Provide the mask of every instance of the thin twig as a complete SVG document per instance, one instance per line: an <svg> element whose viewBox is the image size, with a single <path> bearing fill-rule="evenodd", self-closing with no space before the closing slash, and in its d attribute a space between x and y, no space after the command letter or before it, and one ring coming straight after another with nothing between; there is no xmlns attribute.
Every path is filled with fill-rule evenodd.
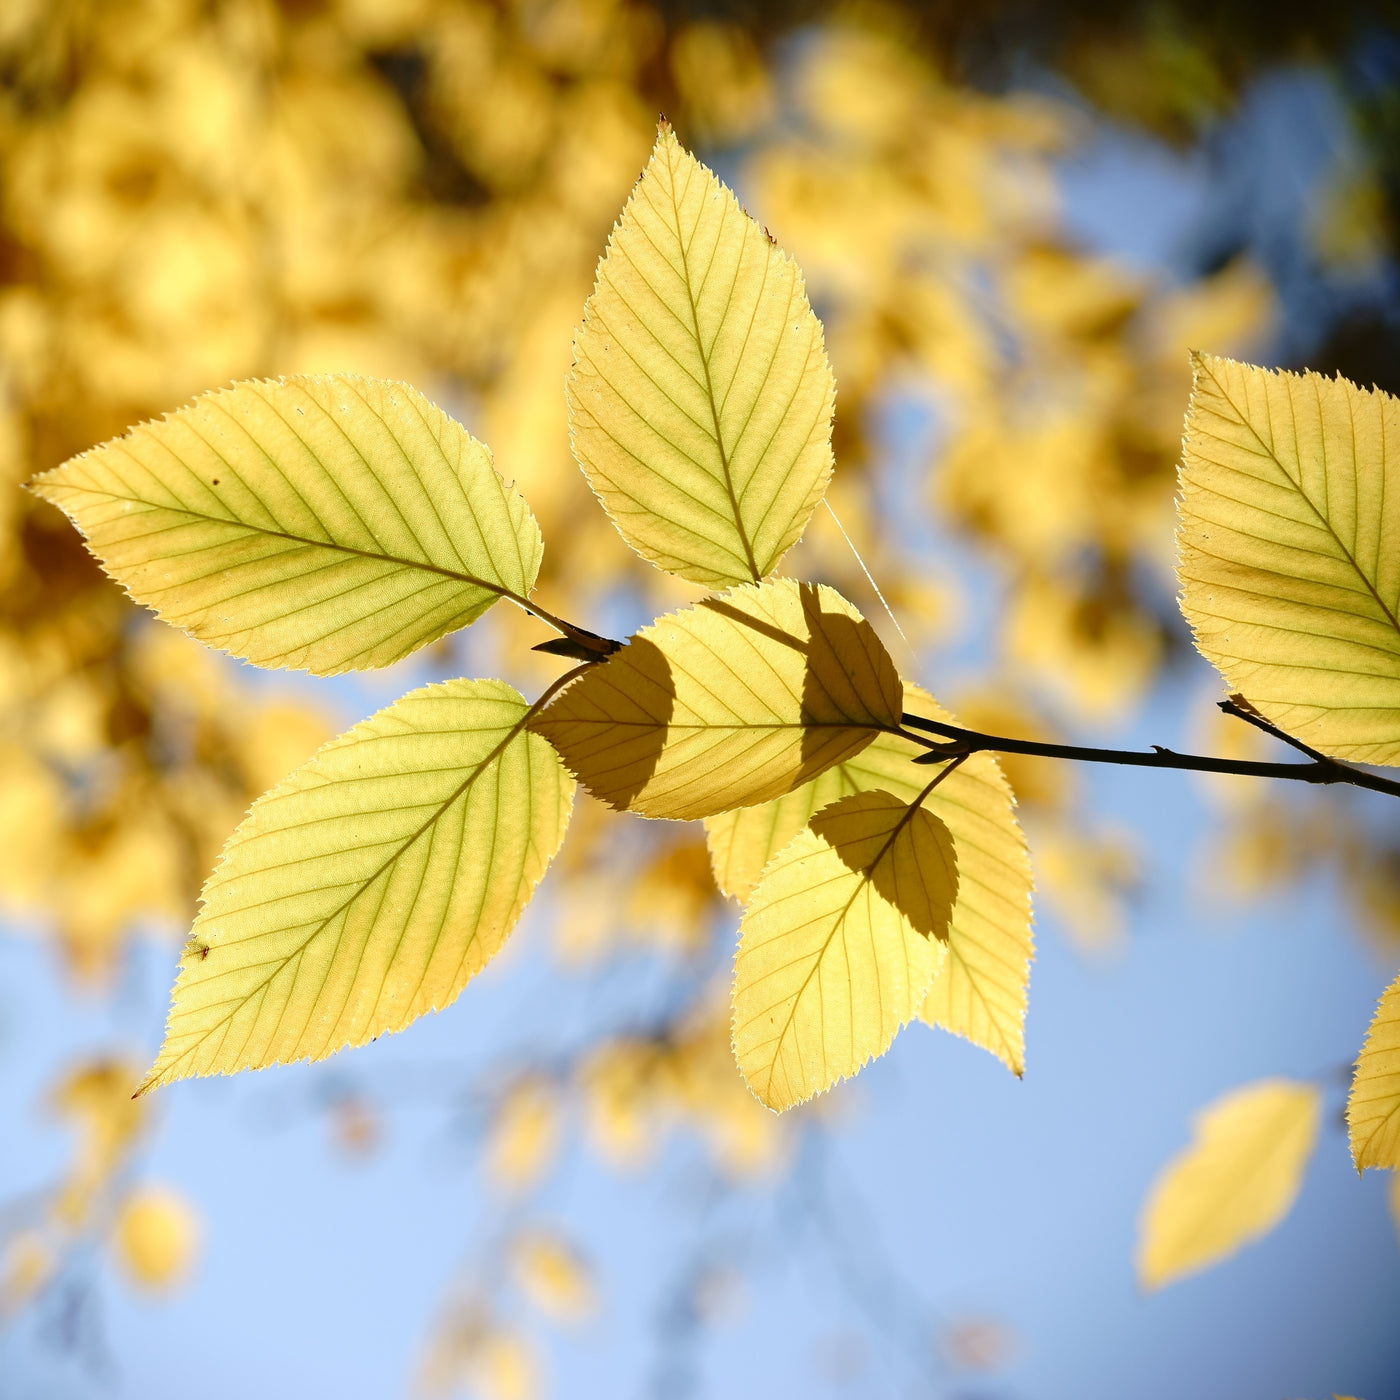
<svg viewBox="0 0 1400 1400"><path fill-rule="evenodd" d="M984 751L1130 766L1274 778L1318 784L1348 784L1400 797L1400 783L1318 754L1306 763L1258 762L1179 753L1157 746L1150 752L1130 751L1025 740L987 734L904 712L901 724L936 734L948 742L936 743L920 739L901 728L903 736L924 744L928 751L912 761L930 764L948 758Z"/></svg>

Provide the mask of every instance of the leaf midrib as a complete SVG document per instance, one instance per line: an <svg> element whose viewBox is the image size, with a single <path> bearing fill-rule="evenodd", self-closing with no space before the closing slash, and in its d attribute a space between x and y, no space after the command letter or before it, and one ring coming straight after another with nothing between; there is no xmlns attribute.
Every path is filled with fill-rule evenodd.
<svg viewBox="0 0 1400 1400"><path fill-rule="evenodd" d="M216 1030L230 1023L239 1010L257 995L265 992L277 975L295 958L303 955L312 942L320 936L335 918L346 910L443 817L446 812L467 792L486 769L499 757L506 747L525 727L531 715L528 709L508 730L497 744L474 769L398 847L369 876L358 882L354 891L324 917L305 937L298 948L272 965L274 969L244 996L236 999L235 1008L203 1032L196 1041L173 1062L172 1068L190 1057ZM169 1070L162 1078L168 1078Z"/></svg>
<svg viewBox="0 0 1400 1400"><path fill-rule="evenodd" d="M116 501L133 503L146 508L185 516L197 521L234 526L250 533L408 568L416 569L479 587L525 606L529 601L505 585L470 574L426 561L406 558L382 552L362 549L333 540L319 540L285 531L272 529L229 517L221 517L189 508L155 503L138 497L87 486L74 486L69 488Z"/></svg>
<svg viewBox="0 0 1400 1400"><path fill-rule="evenodd" d="M900 834L924 804L922 797L907 808L869 864L859 873L855 886L844 906L838 911L829 931L823 940L810 968L793 997L791 1010L775 1043L780 1049L792 1030L799 1006L822 963L838 930L843 926L857 898L873 881L874 872L889 853ZM778 1058L776 1053L769 1068L768 1085L770 1089ZM913 923L903 911L891 905L905 922ZM918 996L910 996L911 1003L918 1000ZM908 973L908 956L906 950L905 960ZM880 1015L883 1021L883 1004Z"/></svg>
<svg viewBox="0 0 1400 1400"><path fill-rule="evenodd" d="M1400 617L1384 602L1375 586L1335 530L1328 516L1323 513L1305 490L1301 480L1301 453L1300 458L1300 479L1295 481L1275 452L1271 444L1265 442L1253 424L1236 403L1209 363L1203 365L1224 400L1229 405L1239 421L1253 436L1267 458L1306 504L1334 542L1338 550L1360 579L1396 635L1400 640ZM1296 415L1289 395L1289 407L1296 433Z"/></svg>
<svg viewBox="0 0 1400 1400"><path fill-rule="evenodd" d="M733 482L729 459L724 443L719 417L719 411L710 368L710 359L700 331L696 301L691 279L687 245L682 235L679 204L677 196L675 166L668 151L667 163L670 176L669 185L673 208L683 283L686 291L697 348L704 373L706 397L711 413L722 474L734 521L753 579L758 583L762 578L742 517ZM742 261L743 250L741 245L739 256ZM721 209L721 226L724 219Z"/></svg>

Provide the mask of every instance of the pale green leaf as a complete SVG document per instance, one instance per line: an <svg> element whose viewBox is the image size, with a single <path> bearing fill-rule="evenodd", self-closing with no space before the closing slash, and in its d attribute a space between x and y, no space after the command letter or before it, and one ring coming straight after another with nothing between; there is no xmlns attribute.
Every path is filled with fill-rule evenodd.
<svg viewBox="0 0 1400 1400"><path fill-rule="evenodd" d="M995 757L984 753L970 756L927 797L924 808L942 819L953 835L958 857L958 891L948 932L948 954L932 984L919 1016L991 1051L1019 1075L1023 1070L1027 974L1032 953L1031 874L1025 841L1014 813L1014 800ZM857 755L838 764L813 781L772 802L710 817L705 824L715 877L721 889L742 902L749 897L766 862L805 826L815 811L851 793L884 790L910 802L926 783L929 770L909 762L919 752L911 742L883 733ZM904 709L931 719L957 722L919 687L905 684Z"/></svg>
<svg viewBox="0 0 1400 1400"><path fill-rule="evenodd" d="M143 1089L193 1075L225 1073L299 1059L317 1059L389 1032L450 1003L501 946L563 838L575 788L551 747L525 729L528 707L512 688L499 681L456 680L416 690L333 741L252 806L204 888L203 907L184 951L163 1046Z"/></svg>
<svg viewBox="0 0 1400 1400"><path fill-rule="evenodd" d="M568 686L530 725L556 745L571 771L598 797L612 806L662 818L690 819L761 802L790 790L863 749L879 733L899 726L902 688L892 662L876 634L850 604L829 588L775 579L743 586L658 619L618 652Z"/></svg>
<svg viewBox="0 0 1400 1400"><path fill-rule="evenodd" d="M1351 1149L1357 1170L1378 1166L1400 1171L1400 976L1383 992L1357 1063L1347 1110Z"/></svg>
<svg viewBox="0 0 1400 1400"><path fill-rule="evenodd" d="M408 385L341 375L243 382L208 394L161 420L146 423L36 479L32 488L71 516L106 569L138 601L208 644L255 663L325 673L389 665L419 647L473 621L501 596L524 600L538 573L542 549L538 528L522 498L495 473L488 449Z"/></svg>
<svg viewBox="0 0 1400 1400"><path fill-rule="evenodd" d="M589 481L629 545L660 568L704 584L723 585L761 579L799 538L833 471L830 435L835 390L819 322L808 305L801 274L710 171L686 152L663 122L654 153L610 238L577 338L568 392L573 447Z"/></svg>
<svg viewBox="0 0 1400 1400"><path fill-rule="evenodd" d="M1237 1089L1211 1103L1196 1116L1192 1144L1168 1163L1153 1184L1143 1211L1137 1262L1139 1278L1146 1288L1155 1288L1220 1261L1278 1224L1293 1204L1317 1138L1322 1104L1321 1091L1313 1084L1269 1078Z"/></svg>
<svg viewBox="0 0 1400 1400"><path fill-rule="evenodd" d="M1182 605L1200 650L1267 719L1315 748L1340 759L1383 764L1400 764L1400 400L1319 375L1268 371L1198 354L1182 467L1178 542Z"/></svg>
<svg viewBox="0 0 1400 1400"><path fill-rule="evenodd" d="M941 819L884 791L851 794L824 808L766 866L741 921L733 984L733 1047L738 1066L755 1095L770 1108L783 1110L851 1075L888 1048L899 1028L917 1012L945 954L943 943L959 882L952 835Z"/></svg>

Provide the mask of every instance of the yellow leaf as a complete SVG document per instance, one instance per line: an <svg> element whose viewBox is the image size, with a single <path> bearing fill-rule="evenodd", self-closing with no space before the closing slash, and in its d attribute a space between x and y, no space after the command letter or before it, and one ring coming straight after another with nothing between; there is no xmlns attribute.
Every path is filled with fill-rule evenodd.
<svg viewBox="0 0 1400 1400"><path fill-rule="evenodd" d="M185 1077L325 1057L345 1045L360 1044L450 1003L501 946L563 838L574 788L549 745L524 730L529 711L521 696L503 682L455 680L418 689L344 734L253 805L203 890L203 906L181 959L164 1044L142 1090Z"/></svg>
<svg viewBox="0 0 1400 1400"><path fill-rule="evenodd" d="M990 1050L1019 1075L1023 1069L1027 971L1033 950L1030 900L1031 876L1025 841L1013 812L1014 799L992 754L976 754L962 764L926 798L925 809L941 818L953 835L958 859L958 889L948 932L948 956L931 987L920 1016ZM853 792L883 790L911 802L928 778L909 762L914 747L898 736L882 734L859 754L774 802L708 818L705 824L717 883L725 892L743 902L752 891L766 862L804 827L815 811ZM904 708L928 718L957 722L918 686L905 685Z"/></svg>
<svg viewBox="0 0 1400 1400"><path fill-rule="evenodd" d="M879 733L899 726L902 689L894 666L877 635L851 605L829 588L777 579L737 588L661 618L632 638L626 647L570 684L529 726L555 744L572 772L603 802L654 817L688 820L771 800L860 751Z"/></svg>
<svg viewBox="0 0 1400 1400"><path fill-rule="evenodd" d="M1347 1109L1352 1154L1358 1172L1370 1166L1400 1170L1400 975L1383 992L1358 1060Z"/></svg>
<svg viewBox="0 0 1400 1400"><path fill-rule="evenodd" d="M118 1259L132 1280L143 1287L160 1290L174 1287L188 1274L198 1248L199 1226L195 1213L183 1197L165 1188L146 1186L132 1192L123 1204L116 1222L114 1244Z"/></svg>
<svg viewBox="0 0 1400 1400"><path fill-rule="evenodd" d="M823 808L766 867L741 921L733 984L733 1044L736 1061L752 1091L768 1107L783 1110L857 1072L868 1060L885 1052L902 1024L917 1014L941 961L959 878L952 835L940 818L885 791L855 793Z"/></svg>
<svg viewBox="0 0 1400 1400"><path fill-rule="evenodd" d="M31 1230L14 1235L6 1241L0 1257L0 1318L4 1318L30 1301L52 1277L59 1262L57 1254L51 1243L40 1232Z"/></svg>
<svg viewBox="0 0 1400 1400"><path fill-rule="evenodd" d="M1245 1243L1269 1231L1285 1216L1296 1196L1318 1133L1322 1095L1315 1085L1280 1079L1265 1079L1227 1093L1196 1115L1192 1144L1167 1164L1154 1183L1142 1213L1137 1268L1142 1285L1152 1289L1227 1258Z"/></svg>
<svg viewBox="0 0 1400 1400"><path fill-rule="evenodd" d="M159 421L148 422L36 479L32 489L70 515L108 572L139 601L202 641L257 664L331 673L388 665L426 643L475 620L501 596L524 600L538 572L543 544L529 508L495 473L489 451L414 389L400 383L332 375L248 382L210 393Z"/></svg>
<svg viewBox="0 0 1400 1400"><path fill-rule="evenodd" d="M1183 609L1202 653L1222 672L1231 690L1242 694L1273 723L1333 757L1369 763L1400 764L1400 402L1378 391L1362 391L1345 380L1264 370L1198 354L1182 469L1178 546Z"/></svg>
<svg viewBox="0 0 1400 1400"><path fill-rule="evenodd" d="M550 1081L530 1075L510 1087L501 1100L489 1125L484 1148L484 1164L489 1177L502 1190L527 1191L537 1185L551 1164L559 1146L560 1130L559 1095Z"/></svg>
<svg viewBox="0 0 1400 1400"><path fill-rule="evenodd" d="M596 1308L596 1298L589 1268L568 1243L554 1234L539 1230L531 1230L518 1235L511 1244L510 1259L516 1283L536 1307L553 1320L566 1323L576 1323L586 1319Z"/></svg>
<svg viewBox="0 0 1400 1400"><path fill-rule="evenodd" d="M575 365L568 382L572 443L587 478L627 542L658 567L703 584L722 585L762 579L798 539L829 481L833 463L830 440L835 389L819 322L808 305L801 274L710 171L686 152L663 122L653 154L608 242L575 342Z"/></svg>

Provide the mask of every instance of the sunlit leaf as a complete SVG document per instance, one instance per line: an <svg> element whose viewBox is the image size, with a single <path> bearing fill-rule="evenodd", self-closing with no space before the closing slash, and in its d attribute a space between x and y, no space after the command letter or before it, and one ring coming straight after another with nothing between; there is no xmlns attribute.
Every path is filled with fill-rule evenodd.
<svg viewBox="0 0 1400 1400"><path fill-rule="evenodd" d="M118 1259L131 1279L142 1287L159 1290L172 1288L182 1281L192 1266L199 1244L199 1221L192 1208L184 1198L167 1188L146 1186L131 1193L124 1202L117 1218L113 1242Z"/></svg>
<svg viewBox="0 0 1400 1400"><path fill-rule="evenodd" d="M1318 749L1343 760L1400 764L1400 401L1335 378L1264 370L1198 354L1184 451L1178 543L1183 608L1203 655L1269 720Z"/></svg>
<svg viewBox="0 0 1400 1400"><path fill-rule="evenodd" d="M543 550L537 526L522 498L500 480L487 449L409 385L344 375L247 382L210 393L161 420L148 422L36 479L32 488L71 516L104 566L139 601L201 640L252 662L325 674L390 664L422 645L475 620L501 596L524 598L534 583Z"/></svg>
<svg viewBox="0 0 1400 1400"><path fill-rule="evenodd" d="M781 1111L834 1084L886 1050L901 1026L918 1012L941 961L959 879L952 835L941 819L884 791L855 793L822 809L766 867L741 921L733 984L735 1057L750 1088L768 1106Z"/></svg>
<svg viewBox="0 0 1400 1400"><path fill-rule="evenodd" d="M499 949L562 840L574 790L550 746L524 729L528 708L517 692L501 682L456 680L418 689L335 740L253 806L203 890L203 906L182 957L164 1044L143 1089L193 1075L224 1073L296 1059L315 1059L390 1031L449 1003Z"/></svg>
<svg viewBox="0 0 1400 1400"><path fill-rule="evenodd" d="M1027 973L1033 949L1030 896L1031 876L1024 838L1015 817L1013 797L992 754L972 755L927 797L924 808L942 819L954 837L958 862L958 889L948 932L948 955L932 984L920 1016L931 1024L940 1025L986 1048L1019 1074L1023 1068ZM883 733L859 754L774 802L707 818L706 828L717 884L740 902L748 898L768 860L800 831L817 810L851 793L882 789L910 802L928 780L927 770L909 763L916 750L908 740ZM925 717L955 722L923 689L906 684L904 708Z"/></svg>
<svg viewBox="0 0 1400 1400"><path fill-rule="evenodd" d="M830 435L835 390L819 322L809 308L800 272L709 170L686 152L663 122L653 155L609 240L575 343L575 364L568 383L573 448L591 484L627 542L659 567L701 583L724 585L763 578L800 536L833 471Z"/></svg>
<svg viewBox="0 0 1400 1400"><path fill-rule="evenodd" d="M1347 1109L1352 1155L1357 1168L1376 1167L1400 1170L1400 976L1383 992L1358 1060Z"/></svg>
<svg viewBox="0 0 1400 1400"><path fill-rule="evenodd" d="M658 619L604 664L594 667L563 691L530 725L556 745L570 769L600 800L653 817L690 819L770 800L859 752L879 733L899 725L902 690L892 662L875 633L850 604L829 588L777 579L742 587Z"/></svg>
<svg viewBox="0 0 1400 1400"><path fill-rule="evenodd" d="M1168 1163L1153 1184L1143 1211L1137 1262L1139 1278L1146 1287L1155 1288L1228 1257L1244 1244L1272 1229L1290 1210L1317 1138L1322 1102L1321 1091L1312 1084L1269 1078L1229 1092L1202 1110L1195 1119L1192 1144Z"/></svg>

